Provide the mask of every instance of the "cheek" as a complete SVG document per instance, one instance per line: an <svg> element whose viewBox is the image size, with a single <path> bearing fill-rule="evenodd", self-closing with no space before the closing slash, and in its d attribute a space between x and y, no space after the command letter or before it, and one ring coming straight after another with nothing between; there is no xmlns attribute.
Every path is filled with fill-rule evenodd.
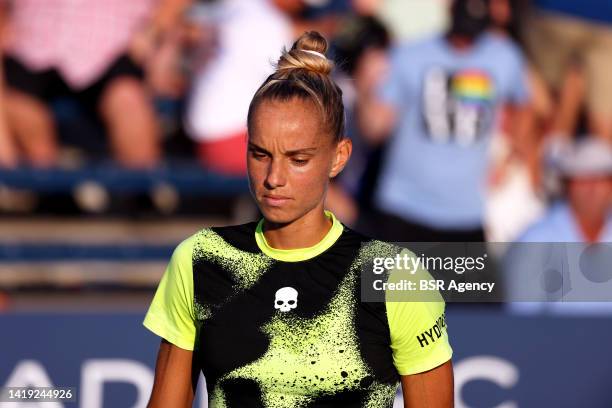
<svg viewBox="0 0 612 408"><path fill-rule="evenodd" d="M317 166L309 169L305 168L297 168L292 171L293 175L293 189L303 197L308 197L313 200L321 199L320 198L324 192L328 177L328 172L321 166Z"/></svg>
<svg viewBox="0 0 612 408"><path fill-rule="evenodd" d="M608 185L601 183L576 183L573 187L572 194L575 198L582 201L589 206L605 204L609 204L612 199L612 188Z"/></svg>
<svg viewBox="0 0 612 408"><path fill-rule="evenodd" d="M595 197L596 199L603 200L609 197L611 191L608 185L601 183L592 183L587 190L586 187L582 193L587 197Z"/></svg>
<svg viewBox="0 0 612 408"><path fill-rule="evenodd" d="M612 185L602 185L600 194L602 198L602 201L604 201L608 204L611 204L612 198Z"/></svg>
<svg viewBox="0 0 612 408"><path fill-rule="evenodd" d="M573 182L569 184L569 191L572 196L577 197L581 197L588 196L593 193L593 189L591 184L590 186L588 183L577 181L578 182Z"/></svg>
<svg viewBox="0 0 612 408"><path fill-rule="evenodd" d="M251 160L247 159L247 175L249 183L252 186L256 186L260 183L262 175L263 174L258 167L259 166L254 165Z"/></svg>

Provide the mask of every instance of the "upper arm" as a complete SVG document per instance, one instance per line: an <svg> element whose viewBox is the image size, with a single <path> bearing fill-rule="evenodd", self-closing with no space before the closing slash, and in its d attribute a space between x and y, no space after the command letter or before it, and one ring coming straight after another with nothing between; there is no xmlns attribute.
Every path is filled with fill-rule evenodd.
<svg viewBox="0 0 612 408"><path fill-rule="evenodd" d="M405 375L401 376L402 390L404 402L404 407L409 408L417 407L440 408L451 408L454 404L454 383L452 365L450 360L445 363L428 371L411 375Z"/></svg>
<svg viewBox="0 0 612 408"><path fill-rule="evenodd" d="M196 323L193 300L194 296L192 262L193 238L189 238L181 243L175 250L162 278L144 320L143 325L156 334L171 343L185 350L194 350L196 342Z"/></svg>
<svg viewBox="0 0 612 408"><path fill-rule="evenodd" d="M452 356L452 349L449 342L445 317L445 303L439 292L440 291L409 291L405 293L391 291L386 293L386 306L388 323L389 327L393 362L400 375L409 375L424 372L440 365L450 360ZM407 270L393 271L389 277L389 282L397 282L401 280L410 280L418 284L421 279L434 279L424 268L419 267L414 274ZM400 254L403 259L404 253L412 258L416 255L405 249Z"/></svg>
<svg viewBox="0 0 612 408"><path fill-rule="evenodd" d="M197 364L193 364L193 359L194 353L176 346L162 339L160 346L156 363L154 384L151 396L147 408L170 407L192 407L194 395L199 375L199 370Z"/></svg>
<svg viewBox="0 0 612 408"><path fill-rule="evenodd" d="M196 322L193 304L193 279L192 264L193 238L189 238L181 243L175 250L161 280L145 318L143 325L162 338L157 358L154 384L148 408L157 407L175 407L191 406L199 372L198 364L192 364L196 339Z"/></svg>
<svg viewBox="0 0 612 408"><path fill-rule="evenodd" d="M418 291L407 295L386 293L386 304L393 361L401 379L405 407L449 408L453 406L454 390L451 356L453 352L449 342L445 317L445 303L439 292L439 290L423 292ZM416 271L404 270L393 270L388 278L391 283L407 278L415 283L423 279L433 279L427 270L419 266ZM401 251L400 256L416 257L413 253L405 249Z"/></svg>

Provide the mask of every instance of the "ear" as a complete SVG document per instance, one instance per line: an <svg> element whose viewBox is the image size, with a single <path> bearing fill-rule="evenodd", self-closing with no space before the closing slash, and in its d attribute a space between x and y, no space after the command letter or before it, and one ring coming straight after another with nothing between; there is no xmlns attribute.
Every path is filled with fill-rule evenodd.
<svg viewBox="0 0 612 408"><path fill-rule="evenodd" d="M336 144L334 158L331 169L330 170L329 177L332 178L336 177L343 169L346 165L351 155L352 151L352 141L348 137L344 137L343 139Z"/></svg>

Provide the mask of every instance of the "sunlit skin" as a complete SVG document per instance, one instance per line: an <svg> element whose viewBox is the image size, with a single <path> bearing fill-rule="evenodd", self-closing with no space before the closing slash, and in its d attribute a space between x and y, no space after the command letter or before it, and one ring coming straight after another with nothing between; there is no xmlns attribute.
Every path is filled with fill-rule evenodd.
<svg viewBox="0 0 612 408"><path fill-rule="evenodd" d="M247 166L251 192L264 217L264 234L270 246L281 249L289 249L309 247L319 242L330 229L331 224L325 216L323 204L330 179L340 173L350 157L352 146L348 138L337 143L320 125L322 117L313 103L296 99L285 102L263 101L256 111L249 132L249 148L247 154ZM162 340L158 355L153 389L148 408L191 407L197 382L198 367L193 353ZM447 362L433 369L419 374L401 376L405 407L449 408L453 406L453 380L452 361ZM275 200L269 196L278 196L286 198Z"/></svg>
<svg viewBox="0 0 612 408"><path fill-rule="evenodd" d="M612 202L612 177L602 176L604 177L577 177L567 180L567 192L570 205L580 227L587 241L592 242L596 241L600 234L605 224L606 218L609 213Z"/></svg>
<svg viewBox="0 0 612 408"><path fill-rule="evenodd" d="M323 205L330 178L335 177L342 169L350 157L352 146L348 138L334 144L332 137L320 126L321 118L315 106L310 102L295 99L286 102L264 101L256 111L249 132L249 142L247 154L247 167L251 191L260 210L264 216L264 234L267 241L272 247L283 249L305 248L317 244L330 229L331 224L324 214ZM447 362L433 369L419 374L401 376L405 407L427 406L433 408L447 408L453 406L453 380L452 361Z"/></svg>
<svg viewBox="0 0 612 408"><path fill-rule="evenodd" d="M264 216L264 235L268 243L273 247L281 249L305 248L317 244L331 228L331 223L324 213L324 200L330 179L339 174L346 164L351 154L352 143L347 137L336 143L333 137L323 125L323 116L314 103L297 98L286 101L263 100L254 112L249 131L247 159L247 168L251 192L257 205Z"/></svg>
<svg viewBox="0 0 612 408"><path fill-rule="evenodd" d="M508 0L492 0L489 5L490 14L493 24L495 28L505 29L510 24L512 17L512 8Z"/></svg>

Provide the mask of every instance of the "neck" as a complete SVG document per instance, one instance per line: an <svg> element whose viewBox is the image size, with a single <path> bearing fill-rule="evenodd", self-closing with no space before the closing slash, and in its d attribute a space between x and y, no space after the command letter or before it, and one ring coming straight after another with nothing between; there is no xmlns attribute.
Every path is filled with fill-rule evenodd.
<svg viewBox="0 0 612 408"><path fill-rule="evenodd" d="M469 37L457 34L452 34L447 35L447 40L452 47L458 51L465 51L470 49L473 45L475 41L474 39Z"/></svg>
<svg viewBox="0 0 612 408"><path fill-rule="evenodd" d="M605 224L605 215L596 213L579 211L574 207L572 205L572 211L577 222L578 228L587 242L597 242Z"/></svg>
<svg viewBox="0 0 612 408"><path fill-rule="evenodd" d="M273 223L265 220L263 226L263 234L269 246L278 249L292 249L307 248L315 245L323 239L331 229L332 222L324 213L322 204L297 220L284 224Z"/></svg>
<svg viewBox="0 0 612 408"><path fill-rule="evenodd" d="M500 37L510 37L508 30L502 27L496 26L492 26L488 31L488 32Z"/></svg>

